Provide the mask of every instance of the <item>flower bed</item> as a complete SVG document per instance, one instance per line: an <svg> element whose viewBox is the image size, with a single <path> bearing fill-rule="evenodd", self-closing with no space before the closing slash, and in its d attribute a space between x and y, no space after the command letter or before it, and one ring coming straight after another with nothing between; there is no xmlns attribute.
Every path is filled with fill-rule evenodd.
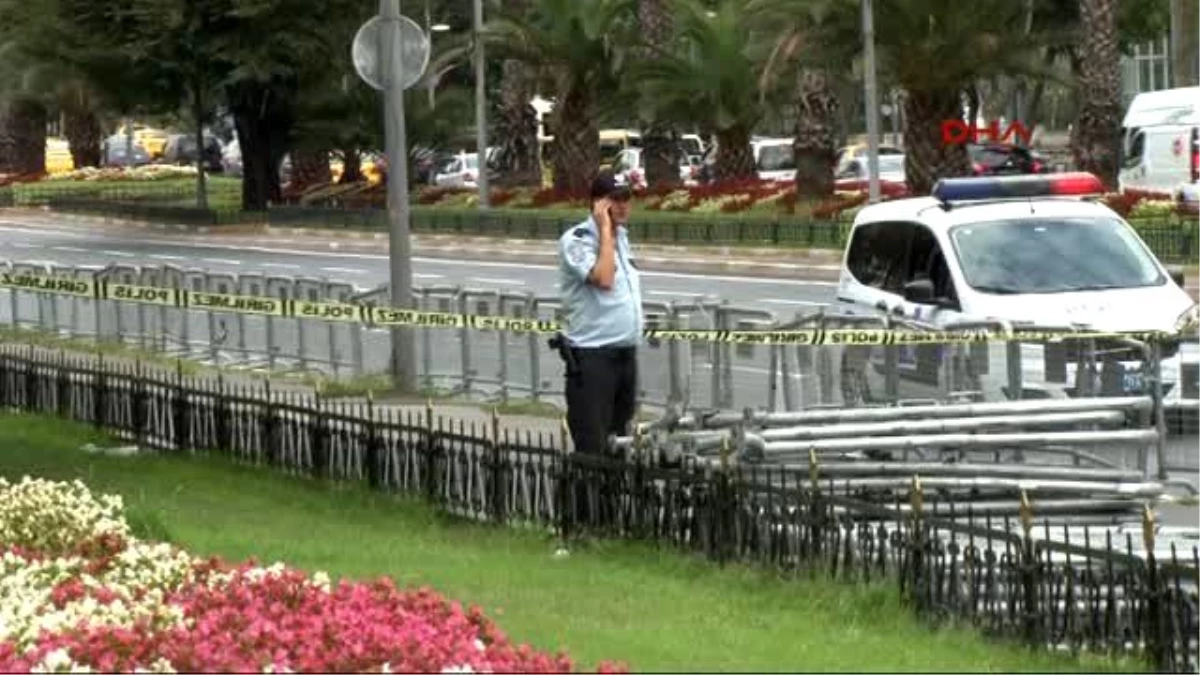
<svg viewBox="0 0 1200 675"><path fill-rule="evenodd" d="M372 583L338 582L319 572L310 576L279 564L264 569L251 562L232 567L217 559L199 559L168 545L136 540L123 517L120 497L94 497L82 483L58 483L27 478L16 484L0 480L0 672L311 672L566 672L576 669L566 654L550 655L513 643L476 608L465 609L427 588L403 591L386 578ZM623 666L604 662L599 672L625 672Z"/></svg>
<svg viewBox="0 0 1200 675"><path fill-rule="evenodd" d="M159 165L152 164L132 168L116 167L87 167L45 177L46 182L85 181L90 182L101 181L151 181L195 177L197 173L195 166L171 165Z"/></svg>
<svg viewBox="0 0 1200 675"><path fill-rule="evenodd" d="M861 191L857 185L840 186L833 196L817 202L799 203L794 185L788 182L741 181L723 184L683 187L667 190L646 190L639 193L639 207L649 212L707 215L718 214L738 214L767 217L785 215L809 216L819 219L836 219L842 211L853 208L865 202L865 188ZM490 200L492 207L511 209L587 210L589 201L586 195L562 193L552 188L500 188L492 190ZM419 206L453 209L473 209L478 203L478 190L468 188L435 186L419 188L413 193L413 203ZM356 207L384 206L386 192L381 189L354 194ZM306 203L320 206L324 200L333 205L333 199L324 199L321 189L310 192ZM893 186L883 192L885 199L904 195L902 187ZM338 203L349 201L339 198Z"/></svg>

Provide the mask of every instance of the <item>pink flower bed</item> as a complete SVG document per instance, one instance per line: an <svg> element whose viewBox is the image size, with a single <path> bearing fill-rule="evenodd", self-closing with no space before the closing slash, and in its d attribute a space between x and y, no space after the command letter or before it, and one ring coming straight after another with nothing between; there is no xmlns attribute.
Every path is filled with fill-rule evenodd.
<svg viewBox="0 0 1200 675"><path fill-rule="evenodd" d="M67 551L40 552L26 547L12 532L29 531L11 526L0 550L0 672L359 672L422 672L533 673L574 672L577 668L566 654L550 655L509 641L501 630L477 608L466 609L429 589L401 590L387 577L371 583L341 581L334 586L322 572L311 576L279 564L265 569L251 562L233 567L217 559L200 560L170 547L137 541L107 519L109 530L78 542ZM603 662L597 672L627 672L622 665ZM0 499L6 485L0 478Z"/></svg>

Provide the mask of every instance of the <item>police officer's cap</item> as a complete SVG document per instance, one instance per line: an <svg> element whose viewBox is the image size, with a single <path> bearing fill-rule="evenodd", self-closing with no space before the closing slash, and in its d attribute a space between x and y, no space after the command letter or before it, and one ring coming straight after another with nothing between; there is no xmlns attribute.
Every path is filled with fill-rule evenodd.
<svg viewBox="0 0 1200 675"><path fill-rule="evenodd" d="M630 199L632 195L631 189L623 175L616 174L610 170L602 170L593 181L591 188L591 196L592 200L607 198L620 201Z"/></svg>

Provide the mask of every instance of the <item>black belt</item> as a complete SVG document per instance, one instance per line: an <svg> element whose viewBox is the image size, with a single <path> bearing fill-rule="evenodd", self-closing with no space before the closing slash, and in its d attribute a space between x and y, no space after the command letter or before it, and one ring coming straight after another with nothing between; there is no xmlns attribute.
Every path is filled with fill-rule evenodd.
<svg viewBox="0 0 1200 675"><path fill-rule="evenodd" d="M600 356L623 357L634 357L637 353L637 347L633 346L623 346L613 345L611 346L589 347L570 347L571 351L577 356L587 354Z"/></svg>

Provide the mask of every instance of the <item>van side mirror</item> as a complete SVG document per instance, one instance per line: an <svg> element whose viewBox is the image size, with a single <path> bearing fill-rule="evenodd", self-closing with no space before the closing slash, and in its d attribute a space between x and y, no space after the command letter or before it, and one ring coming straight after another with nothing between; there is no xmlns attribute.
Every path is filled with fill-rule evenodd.
<svg viewBox="0 0 1200 675"><path fill-rule="evenodd" d="M1167 270L1171 278L1176 284L1182 288L1185 286L1185 268L1181 266L1176 266L1167 266Z"/></svg>
<svg viewBox="0 0 1200 675"><path fill-rule="evenodd" d="M919 304L935 304L935 290L932 281L927 279L918 279L908 282L904 286L904 300Z"/></svg>
<svg viewBox="0 0 1200 675"><path fill-rule="evenodd" d="M949 297L937 296L933 282L928 279L917 279L904 284L904 299L909 302L926 305L930 305L945 309L958 310L960 305Z"/></svg>

